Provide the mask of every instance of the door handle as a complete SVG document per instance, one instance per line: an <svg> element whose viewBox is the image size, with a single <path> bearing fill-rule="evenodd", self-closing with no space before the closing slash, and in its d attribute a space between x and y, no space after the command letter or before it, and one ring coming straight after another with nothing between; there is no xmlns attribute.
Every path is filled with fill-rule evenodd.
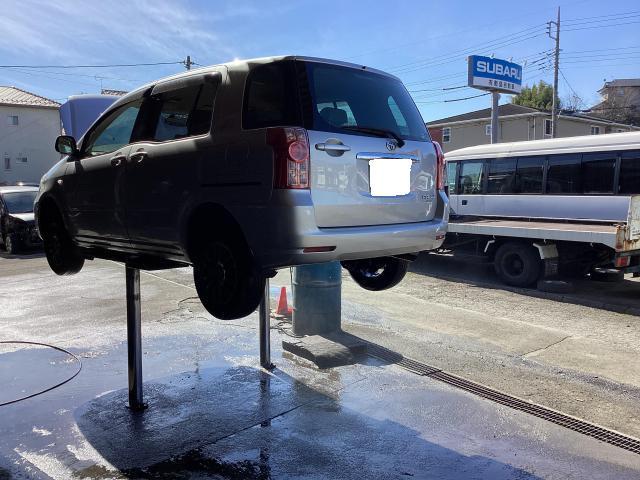
<svg viewBox="0 0 640 480"><path fill-rule="evenodd" d="M466 205L468 204L468 200L462 200L462 205Z"/></svg>
<svg viewBox="0 0 640 480"><path fill-rule="evenodd" d="M117 155L113 157L112 157L110 161L112 166L116 167L122 164L122 162L127 158L123 155Z"/></svg>
<svg viewBox="0 0 640 480"><path fill-rule="evenodd" d="M141 150L130 155L129 157L131 162L141 163L148 155L146 151Z"/></svg>
<svg viewBox="0 0 640 480"><path fill-rule="evenodd" d="M319 143L315 145L316 149L321 151L344 152L350 151L352 149L348 146L343 144L321 143Z"/></svg>

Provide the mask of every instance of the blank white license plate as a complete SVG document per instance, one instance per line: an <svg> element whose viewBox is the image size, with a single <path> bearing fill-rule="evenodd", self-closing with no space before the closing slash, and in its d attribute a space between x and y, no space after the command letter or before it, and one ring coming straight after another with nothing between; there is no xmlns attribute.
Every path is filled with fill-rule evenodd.
<svg viewBox="0 0 640 480"><path fill-rule="evenodd" d="M396 159L381 158L369 160L369 176L370 192L372 196L400 196L409 194L411 189L411 173L412 159Z"/></svg>

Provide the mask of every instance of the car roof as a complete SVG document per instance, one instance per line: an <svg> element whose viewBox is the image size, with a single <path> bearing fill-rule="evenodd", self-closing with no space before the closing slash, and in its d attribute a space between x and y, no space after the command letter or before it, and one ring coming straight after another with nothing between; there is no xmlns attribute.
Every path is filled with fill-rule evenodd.
<svg viewBox="0 0 640 480"><path fill-rule="evenodd" d="M39 189L38 187L28 186L0 186L0 194L10 193L21 192L33 191L37 192Z"/></svg>
<svg viewBox="0 0 640 480"><path fill-rule="evenodd" d="M155 80L139 87L125 95L111 105L108 109L110 111L134 99L140 98L142 94L159 83L195 76L217 71L221 67L225 67L230 70L249 70L259 65L284 60L296 60L335 65L371 72L386 76L401 81L399 78L389 73L363 65L325 58L295 55L281 55L279 56L269 56L238 60L204 67L191 70Z"/></svg>

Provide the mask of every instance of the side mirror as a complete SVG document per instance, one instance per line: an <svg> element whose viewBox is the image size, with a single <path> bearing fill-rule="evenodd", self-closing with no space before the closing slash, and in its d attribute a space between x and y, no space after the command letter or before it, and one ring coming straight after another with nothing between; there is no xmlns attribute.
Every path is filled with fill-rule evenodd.
<svg viewBox="0 0 640 480"><path fill-rule="evenodd" d="M71 136L62 135L64 136L58 136L55 143L55 150L60 153L64 155L74 155L78 153L78 151L75 139Z"/></svg>

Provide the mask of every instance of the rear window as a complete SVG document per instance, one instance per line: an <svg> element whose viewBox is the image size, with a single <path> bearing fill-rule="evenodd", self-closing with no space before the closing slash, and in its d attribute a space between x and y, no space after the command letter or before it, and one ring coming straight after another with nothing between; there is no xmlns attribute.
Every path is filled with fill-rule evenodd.
<svg viewBox="0 0 640 480"><path fill-rule="evenodd" d="M428 141L429 137L423 119L410 96L401 82L388 76L352 68L326 64L308 62L306 66L312 114L312 125L307 125L308 129L352 134L356 132L341 129L346 126L366 127L393 131L405 140Z"/></svg>

